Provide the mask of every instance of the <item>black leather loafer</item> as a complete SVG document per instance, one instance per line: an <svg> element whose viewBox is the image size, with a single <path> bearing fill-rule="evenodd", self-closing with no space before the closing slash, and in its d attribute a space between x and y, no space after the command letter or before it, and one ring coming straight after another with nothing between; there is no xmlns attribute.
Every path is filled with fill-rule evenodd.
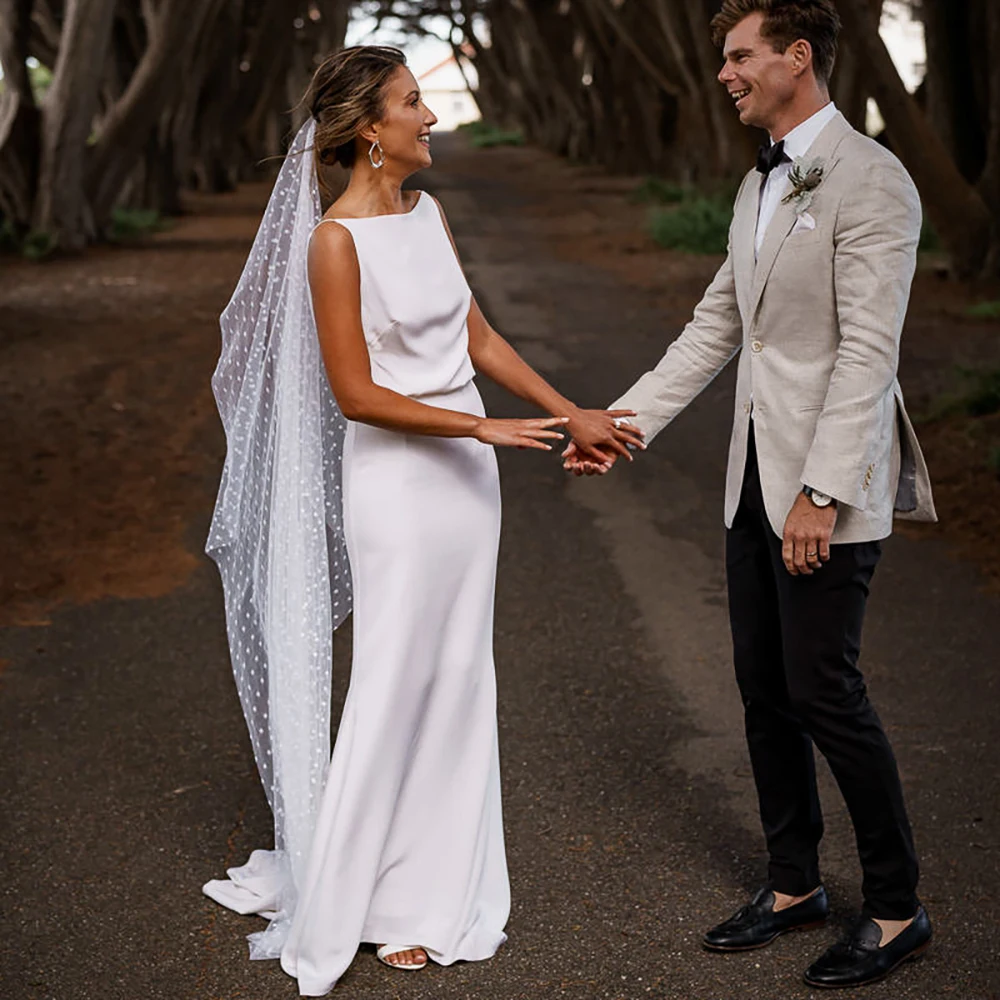
<svg viewBox="0 0 1000 1000"><path fill-rule="evenodd" d="M708 931L703 938L703 946L709 950L725 952L747 951L765 947L782 934L792 931L804 931L822 926L828 916L829 906L825 889L821 887L816 893L800 903L776 912L774 908L775 894L769 886L760 890L751 903L741 908L729 919Z"/></svg>
<svg viewBox="0 0 1000 1000"><path fill-rule="evenodd" d="M824 988L839 988L860 986L883 979L904 963L919 958L931 944L932 928L925 910L921 907L912 923L884 947L880 947L881 929L872 919L862 918L849 934L820 957L806 972L804 978L810 986Z"/></svg>

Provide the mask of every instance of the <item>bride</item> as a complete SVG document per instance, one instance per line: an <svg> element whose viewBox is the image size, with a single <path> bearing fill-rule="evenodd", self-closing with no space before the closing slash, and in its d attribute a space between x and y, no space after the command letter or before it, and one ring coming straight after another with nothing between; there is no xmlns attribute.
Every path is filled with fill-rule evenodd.
<svg viewBox="0 0 1000 1000"><path fill-rule="evenodd" d="M601 445L630 457L626 445L642 447L641 434L624 420L632 411L583 411L550 387L485 320L466 282L441 206L429 194L402 190L405 179L431 164L430 136L434 118L399 50L367 46L341 50L318 68L306 98L312 115L289 151L239 286L222 318L223 354L212 382L227 434L227 458L208 547L222 574L234 672L275 823L275 851L255 851L247 864L204 886L206 894L237 911L270 917L269 929L251 937L251 957L278 958L306 997L328 993L349 966L361 942L375 943L379 959L401 970L491 957L503 942L510 903L502 824L492 631L501 499L493 445L548 450L563 429L602 463ZM353 606L353 658L350 684L333 752L329 755L331 633ZM551 415L536 419L487 418L473 378L478 371ZM321 164L339 163L351 171L349 186L321 219L314 157Z"/></svg>

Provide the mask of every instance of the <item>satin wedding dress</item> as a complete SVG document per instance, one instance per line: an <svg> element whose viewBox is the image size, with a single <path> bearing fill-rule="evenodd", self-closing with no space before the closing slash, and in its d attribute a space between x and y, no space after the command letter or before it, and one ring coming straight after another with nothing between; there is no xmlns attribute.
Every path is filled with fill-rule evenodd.
<svg viewBox="0 0 1000 1000"><path fill-rule="evenodd" d="M488 959L504 941L510 899L503 838L492 638L495 577L500 524L500 495L494 449L472 439L407 434L350 422L343 453L344 524L354 591L352 674L302 886L281 961L305 997L326 994L349 966L361 942L423 946L436 963ZM422 193L410 213L335 221L352 234L360 265L363 324L374 382L433 406L484 414L469 356L467 318L472 297L433 198Z"/></svg>

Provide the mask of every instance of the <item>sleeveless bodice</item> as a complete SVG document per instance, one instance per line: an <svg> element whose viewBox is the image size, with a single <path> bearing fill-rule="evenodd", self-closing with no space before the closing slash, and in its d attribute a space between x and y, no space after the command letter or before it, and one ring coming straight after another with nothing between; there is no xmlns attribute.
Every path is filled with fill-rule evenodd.
<svg viewBox="0 0 1000 1000"><path fill-rule="evenodd" d="M434 200L422 192L410 213L335 220L352 234L360 267L362 323L370 357L373 382L410 397L449 392L465 385L475 376L469 355L467 319L471 302L471 293Z"/></svg>

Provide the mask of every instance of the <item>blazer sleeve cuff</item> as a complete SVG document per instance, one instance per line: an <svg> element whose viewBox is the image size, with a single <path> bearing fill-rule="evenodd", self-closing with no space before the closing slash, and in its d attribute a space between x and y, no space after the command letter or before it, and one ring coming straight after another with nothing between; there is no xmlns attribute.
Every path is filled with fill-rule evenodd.
<svg viewBox="0 0 1000 1000"><path fill-rule="evenodd" d="M637 415L633 417L623 418L643 432L644 438L644 443L648 445L669 422L671 418L650 411L648 407L644 408L641 400L632 398L632 392L628 392L607 407L608 410L634 410Z"/></svg>
<svg viewBox="0 0 1000 1000"><path fill-rule="evenodd" d="M845 505L860 510L866 510L868 502L868 487L874 470L872 466L859 474L853 470L832 470L829 465L822 464L809 457L801 476L801 483L833 498L841 505Z"/></svg>

